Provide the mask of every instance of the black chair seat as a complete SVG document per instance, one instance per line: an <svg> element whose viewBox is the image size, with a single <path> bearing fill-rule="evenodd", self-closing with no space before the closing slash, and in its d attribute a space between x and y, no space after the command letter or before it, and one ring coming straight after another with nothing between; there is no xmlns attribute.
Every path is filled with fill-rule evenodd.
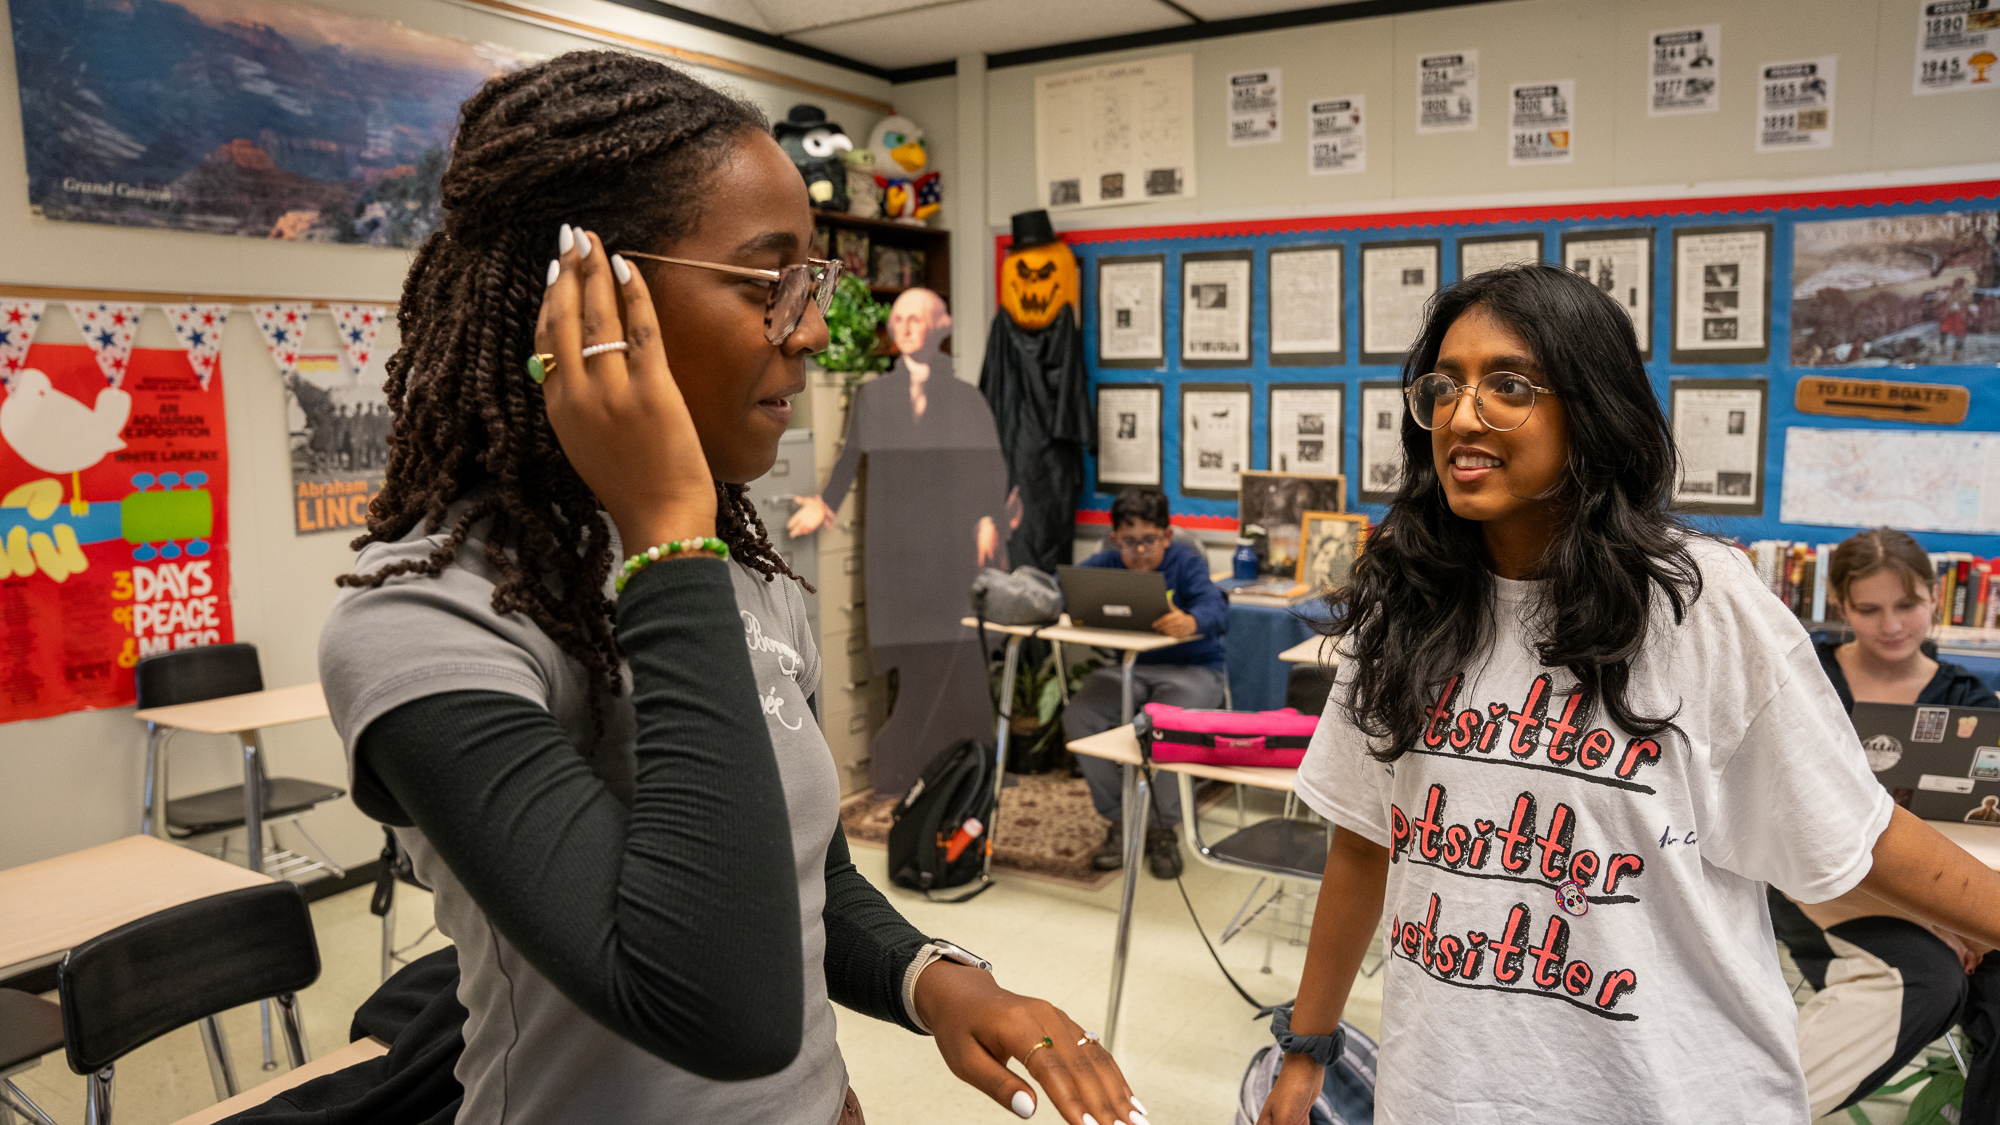
<svg viewBox="0 0 2000 1125"><path fill-rule="evenodd" d="M63 1048L62 1020L59 1006L27 993L9 989L0 989L0 1074Z"/></svg>
<svg viewBox="0 0 2000 1125"><path fill-rule="evenodd" d="M237 785L171 800L166 803L166 824L174 835L198 835L240 828L244 821L243 786ZM303 812L318 804L344 796L343 789L308 780L293 778L274 778L265 782L263 817L269 819Z"/></svg>
<svg viewBox="0 0 2000 1125"><path fill-rule="evenodd" d="M1209 855L1214 859L1288 878L1321 880L1328 847L1327 826L1278 817L1260 822L1234 833L1210 846Z"/></svg>

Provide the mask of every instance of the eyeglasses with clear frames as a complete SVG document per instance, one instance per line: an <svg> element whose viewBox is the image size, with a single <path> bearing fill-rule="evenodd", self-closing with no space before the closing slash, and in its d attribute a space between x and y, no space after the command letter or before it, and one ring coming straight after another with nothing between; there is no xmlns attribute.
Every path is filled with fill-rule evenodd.
<svg viewBox="0 0 2000 1125"><path fill-rule="evenodd" d="M1143 553L1168 541L1171 536L1160 534L1151 534L1135 536L1128 535L1122 536L1115 534L1109 537L1111 544L1119 550L1135 553Z"/></svg>
<svg viewBox="0 0 2000 1125"><path fill-rule="evenodd" d="M1411 415L1421 428L1430 431L1449 425L1456 412L1461 394L1472 390L1475 414L1489 430L1508 431L1523 425L1532 414L1538 395L1557 397L1553 390L1533 384L1524 374L1494 370L1473 386L1462 384L1449 375L1435 371L1418 377L1405 392Z"/></svg>
<svg viewBox="0 0 2000 1125"><path fill-rule="evenodd" d="M844 264L838 261L814 259L772 270L677 258L632 251L616 251L622 256L707 269L762 280L769 285L765 314L765 336L772 346L780 345L796 331L804 317L808 298L817 305L824 316L828 310Z"/></svg>

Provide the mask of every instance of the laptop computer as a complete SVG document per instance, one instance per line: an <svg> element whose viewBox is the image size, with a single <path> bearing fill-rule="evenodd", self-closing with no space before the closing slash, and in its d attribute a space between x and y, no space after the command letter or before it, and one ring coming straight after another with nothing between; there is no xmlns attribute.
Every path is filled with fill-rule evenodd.
<svg viewBox="0 0 2000 1125"><path fill-rule="evenodd" d="M1921 818L1989 825L2000 830L2000 710L1992 709L1874 703L1857 703L1851 716L1872 770L1897 803Z"/></svg>
<svg viewBox="0 0 2000 1125"><path fill-rule="evenodd" d="M1064 565L1057 568L1057 577L1067 611L1073 624L1085 627L1150 633L1153 623L1170 610L1164 576L1161 572Z"/></svg>

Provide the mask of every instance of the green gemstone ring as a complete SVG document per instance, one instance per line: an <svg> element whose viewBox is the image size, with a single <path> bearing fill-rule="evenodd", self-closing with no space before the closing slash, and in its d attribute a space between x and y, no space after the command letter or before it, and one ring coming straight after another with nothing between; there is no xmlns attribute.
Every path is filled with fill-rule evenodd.
<svg viewBox="0 0 2000 1125"><path fill-rule="evenodd" d="M526 370L529 377L536 384L541 385L549 375L554 373L556 366L556 357L549 353L534 353L526 360Z"/></svg>

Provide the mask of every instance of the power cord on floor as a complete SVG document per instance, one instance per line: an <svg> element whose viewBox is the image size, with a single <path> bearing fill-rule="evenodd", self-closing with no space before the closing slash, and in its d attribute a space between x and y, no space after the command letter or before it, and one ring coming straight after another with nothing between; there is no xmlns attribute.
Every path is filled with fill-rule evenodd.
<svg viewBox="0 0 2000 1125"><path fill-rule="evenodd" d="M1252 1020L1266 1019L1276 1008L1291 1005L1295 1000L1288 1000L1276 1005L1264 1004L1251 995L1236 979L1225 966L1213 944L1208 938L1185 887L1181 874L1176 872L1174 881L1198 933L1220 972L1242 999L1257 1010ZM1155 820L1162 825L1167 823L1158 801L1158 794L1149 753L1142 747L1141 768L1147 780L1149 800Z"/></svg>

